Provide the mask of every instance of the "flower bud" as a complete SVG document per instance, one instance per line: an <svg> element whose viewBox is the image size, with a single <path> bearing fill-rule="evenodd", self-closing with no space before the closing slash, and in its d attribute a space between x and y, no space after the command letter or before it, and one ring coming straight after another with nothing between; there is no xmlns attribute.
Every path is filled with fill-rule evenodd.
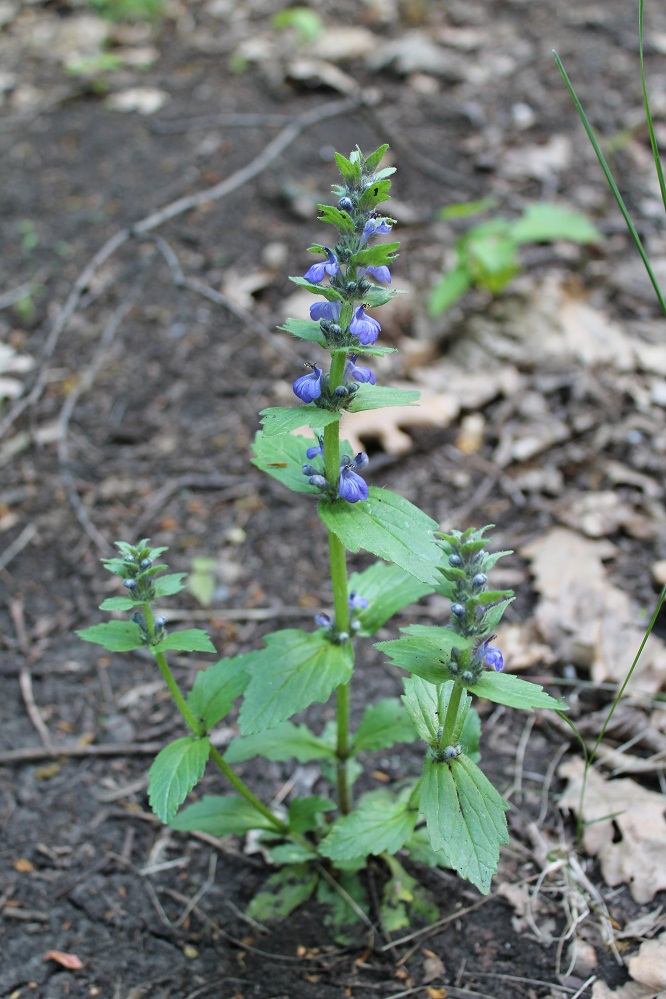
<svg viewBox="0 0 666 999"><path fill-rule="evenodd" d="M167 618L164 616L157 616L154 623L157 628L163 628L167 622Z"/></svg>
<svg viewBox="0 0 666 999"><path fill-rule="evenodd" d="M145 570L151 567L153 563L151 558L144 558L139 564L139 569Z"/></svg>
<svg viewBox="0 0 666 999"><path fill-rule="evenodd" d="M487 583L488 579L487 575L484 573L477 573L473 578L472 583L473 587L477 589L483 587Z"/></svg>
<svg viewBox="0 0 666 999"><path fill-rule="evenodd" d="M459 617L463 617L465 614L465 606L459 603L454 603L451 607L451 611L455 616Z"/></svg>
<svg viewBox="0 0 666 999"><path fill-rule="evenodd" d="M136 580L132 579L123 579L123 585L129 590L133 590L136 588L137 584Z"/></svg>
<svg viewBox="0 0 666 999"><path fill-rule="evenodd" d="M462 563L462 559L460 555L456 554L451 554L448 558L449 564L453 567L459 567Z"/></svg>
<svg viewBox="0 0 666 999"><path fill-rule="evenodd" d="M476 677L474 673L470 670L466 670L462 672L461 677L462 682L466 684L472 684L476 681Z"/></svg>
<svg viewBox="0 0 666 999"><path fill-rule="evenodd" d="M339 208L344 211L348 212L354 209L354 204L351 198L347 196L343 196L338 203Z"/></svg>

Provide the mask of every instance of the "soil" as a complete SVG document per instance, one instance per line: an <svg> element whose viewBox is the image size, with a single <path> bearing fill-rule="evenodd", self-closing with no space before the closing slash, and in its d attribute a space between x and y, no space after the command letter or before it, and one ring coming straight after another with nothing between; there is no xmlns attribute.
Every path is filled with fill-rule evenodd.
<svg viewBox="0 0 666 999"><path fill-rule="evenodd" d="M510 842L488 899L451 874L411 867L434 893L444 922L392 943L377 928L349 948L335 945L314 902L265 932L242 915L268 870L242 841L212 841L166 831L147 809L146 771L155 749L183 731L149 658L106 654L77 640L73 631L101 618L97 605L113 591L99 561L114 540L148 536L168 549L172 570L189 571L194 558L212 556L221 566L211 609L186 594L169 615L205 626L224 656L259 647L262 634L281 626L304 625L327 601L325 544L315 510L252 467L247 456L261 407L290 400L290 383L307 355L274 328L284 320L289 274L305 271L309 242L324 238L315 210L336 178L332 153L391 142L402 247L395 283L410 286L412 303L386 322L388 337L403 349L441 358L459 346L476 318L498 321L497 303L477 292L446 317L427 321L422 303L452 244L451 229L433 218L441 205L493 196L507 215L542 197L557 198L593 217L605 240L592 249L536 247L526 254L528 295L555 269L618 321L656 328L659 314L550 54L557 47L592 121L610 138L617 180L651 248L663 253L640 105L635 5L622 2L563 4L518 0L312 4L328 25L375 32L373 54L330 56L299 75L293 65L311 52L269 26L279 3L174 2L154 24L119 23L112 28L111 51L153 46L153 65L69 75L61 30L89 12L82 2L3 3L0 210L4 224L0 325L3 340L35 365L17 376L23 391L3 404L0 452L0 682L2 686L0 779L2 954L0 993L3 997L150 999L448 996L552 997L591 996L593 975L615 988L629 978L589 924L597 964L568 968L565 899L553 886L540 905L541 934L515 911L499 886L534 881L542 870L534 849L533 825L571 845L574 825L562 825L550 762L562 748L562 732L540 716L520 753L525 717L484 706L483 768L511 801ZM629 375L619 384L610 367L554 372L541 364L538 341L524 373L551 415L575 429L512 471L556 469L561 485L553 492L516 489L493 458L516 400L491 397L483 406L485 439L474 453L460 446L461 417L446 428L412 427L409 454L388 453L378 438L368 439L371 483L389 485L447 526L493 523L496 546L514 550L555 523L561 491L603 489L605 462L625 461L657 484L656 502L664 502L664 419L653 421ZM655 605L649 565L666 554L664 540L615 528L615 575L641 606ZM400 677L370 648L354 686L354 719L376 697L400 694ZM310 767L247 763L239 771L266 800L317 777ZM368 760L367 788L399 779L419 766L418 755L395 751ZM135 87L154 87L169 99L153 113L114 111L107 98ZM587 868L619 926L641 912L624 885L610 892L593 865ZM408 37L438 40L447 64L433 67L422 52L403 68L391 47ZM514 620L529 618L534 599L524 561L514 556L505 577L518 591ZM660 79L666 12L649 9L647 72ZM147 226L139 220L229 178L233 188ZM282 150L243 182L237 176L290 122L302 123ZM440 606L427 603L381 632L388 639L408 620L432 621ZM240 45L268 37L272 43L242 65L230 59ZM586 686L577 704L588 712L607 703L608 693ZM539 144L545 150L542 168L508 169L507 164L529 159ZM173 667L186 687L200 663L183 657ZM83 967L66 969L49 952L76 954ZM549 667L549 684L569 674L562 660ZM216 776L208 773L198 791L221 793ZM365 98L361 107L344 92L351 81ZM331 714L326 706L311 714L317 725ZM398 359L389 376L410 377ZM344 111L324 117L329 106L342 100ZM124 232L114 253L107 241ZM482 371L493 382L493 358ZM560 156L552 137L567 140ZM545 682L538 664L527 673ZM79 757L58 753L75 744Z"/></svg>

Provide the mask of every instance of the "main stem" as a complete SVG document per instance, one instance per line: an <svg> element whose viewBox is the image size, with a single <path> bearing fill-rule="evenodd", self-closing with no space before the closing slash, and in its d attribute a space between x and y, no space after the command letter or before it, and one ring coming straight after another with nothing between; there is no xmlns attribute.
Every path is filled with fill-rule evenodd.
<svg viewBox="0 0 666 999"><path fill-rule="evenodd" d="M337 687L337 733L336 752L337 758L336 777L338 805L343 815L351 811L351 792L348 775L348 761L350 754L349 719L350 709L350 682ZM339 538L329 530L328 537L331 576L335 617L335 626L338 632L350 633L346 552ZM339 420L324 427L324 461L326 478L329 484L337 486L340 472ZM332 356L329 383L332 390L342 383L346 358L345 352L334 352ZM353 655L350 644L349 653Z"/></svg>

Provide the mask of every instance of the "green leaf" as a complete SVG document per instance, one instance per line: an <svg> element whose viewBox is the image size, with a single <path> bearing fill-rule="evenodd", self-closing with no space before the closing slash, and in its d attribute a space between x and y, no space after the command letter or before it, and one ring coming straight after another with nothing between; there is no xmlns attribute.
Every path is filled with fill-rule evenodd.
<svg viewBox="0 0 666 999"><path fill-rule="evenodd" d="M320 496L319 490L308 483L308 479L303 474L301 468L306 459L305 451L314 444L312 438L287 434L267 437L259 430L254 439L252 463L295 492Z"/></svg>
<svg viewBox="0 0 666 999"><path fill-rule="evenodd" d="M414 674L433 684L441 684L450 679L448 668L452 649L471 650L474 644L474 638L466 638L450 630L433 626L412 625L402 630L404 637L391 641L378 643L374 646L387 654L393 664Z"/></svg>
<svg viewBox="0 0 666 999"><path fill-rule="evenodd" d="M337 871L334 874L335 882L339 885L341 892L337 891L328 881L322 878L319 883L317 894L317 900L325 906L324 923L337 943L344 946L358 943L362 921L357 911L346 899L350 898L362 911L367 911L368 901L364 887L357 874Z"/></svg>
<svg viewBox="0 0 666 999"><path fill-rule="evenodd" d="M300 276L291 276L289 280L316 295L320 295L329 301L341 301L343 296L329 285L321 285L311 282Z"/></svg>
<svg viewBox="0 0 666 999"><path fill-rule="evenodd" d="M362 356L375 356L379 357L398 352L395 348L387 347L382 345L364 346L359 344L359 346L353 348L353 352Z"/></svg>
<svg viewBox="0 0 666 999"><path fill-rule="evenodd" d="M373 286L363 293L364 302L367 304L368 308L376 308L380 307L399 295L403 293L396 289L390 290L387 288L377 286Z"/></svg>
<svg viewBox="0 0 666 999"><path fill-rule="evenodd" d="M168 823L173 820L179 807L202 776L210 751L210 743L207 737L188 736L179 739L167 746L158 754L149 771L148 795L152 809L162 822Z"/></svg>
<svg viewBox="0 0 666 999"><path fill-rule="evenodd" d="M291 27L296 30L302 43L311 43L321 36L325 29L323 20L317 12L304 6L295 6L286 8L271 16L271 25L280 30Z"/></svg>
<svg viewBox="0 0 666 999"><path fill-rule="evenodd" d="M401 609L416 602L422 597L432 591L432 587L416 579L410 574L396 565L378 561L362 572L352 574L349 580L349 591L358 593L368 601L368 607L360 611L355 618L361 626L357 634L366 637L375 634L383 624Z"/></svg>
<svg viewBox="0 0 666 999"><path fill-rule="evenodd" d="M302 835L319 827L323 813L335 809L335 803L324 797L317 795L294 799L289 806L289 827L291 832Z"/></svg>
<svg viewBox="0 0 666 999"><path fill-rule="evenodd" d="M380 911L381 920L384 931L388 933L407 928L418 918L431 924L439 917L439 911L430 893L412 877L407 872L395 857L386 857L392 875L384 887Z"/></svg>
<svg viewBox="0 0 666 999"><path fill-rule="evenodd" d="M352 259L353 263L359 266L376 266L389 265L393 263L397 257L397 251L400 246L400 242L393 242L389 243L383 243L364 248L353 254Z"/></svg>
<svg viewBox="0 0 666 999"><path fill-rule="evenodd" d="M240 835L254 829L266 829L275 832L275 826L265 817L242 798L234 796L204 796L202 800L186 807L169 823L171 828L178 831L197 831L220 837L233 834Z"/></svg>
<svg viewBox="0 0 666 999"><path fill-rule="evenodd" d="M415 829L413 836L405 845L407 851L411 860L435 868L452 868L445 850L434 851L432 847L429 834L426 826L422 825Z"/></svg>
<svg viewBox="0 0 666 999"><path fill-rule="evenodd" d="M330 423L338 422L341 416L340 412L332 412L312 404L288 408L282 407L273 407L262 410L260 414L263 426L263 434L266 438L291 432L308 425L314 430L320 430Z"/></svg>
<svg viewBox="0 0 666 999"><path fill-rule="evenodd" d="M233 739L223 757L231 764L260 756L273 761L283 761L295 758L300 764L324 757L335 757L335 752L326 742L316 736L303 724L298 726L286 721L272 729Z"/></svg>
<svg viewBox="0 0 666 999"><path fill-rule="evenodd" d="M500 602L486 611L483 616L483 625L486 633L494 631L499 623L506 609L514 599L512 595L511 597Z"/></svg>
<svg viewBox="0 0 666 999"><path fill-rule="evenodd" d="M122 596L117 596L105 599L99 607L100 610L109 611L115 610L120 611L126 611L130 610L134 607L142 604L141 600L135 600L130 597Z"/></svg>
<svg viewBox="0 0 666 999"><path fill-rule="evenodd" d="M345 157L341 154L336 152L335 157L339 170L348 186L354 186L361 183L362 177L360 163L357 161L353 162Z"/></svg>
<svg viewBox="0 0 666 999"><path fill-rule="evenodd" d="M582 243L601 242L602 235L583 213L566 209L556 204L542 203L534 203L526 207L522 216L511 225L511 234L516 243L533 242L548 242L558 240L565 240Z"/></svg>
<svg viewBox="0 0 666 999"><path fill-rule="evenodd" d="M463 747L467 756L474 762L477 763L481 760L481 755L479 751L479 745L481 733L481 724L479 714L474 708L470 708L465 718L462 730L460 734L459 740Z"/></svg>
<svg viewBox="0 0 666 999"><path fill-rule="evenodd" d="M433 850L444 850L453 868L463 877L475 884L483 894L489 894L491 877L496 873L499 859L499 846L508 842L505 812L509 806L477 766L463 754L450 764L437 762L430 757L426 759L421 784L420 809L425 816Z"/></svg>
<svg viewBox="0 0 666 999"><path fill-rule="evenodd" d="M539 684L519 678L511 674L494 672L489 670L482 674L479 680L475 685L468 688L470 692L479 697L504 705L524 710L543 709L551 709L561 711L569 710L567 704L560 699L556 699L544 691Z"/></svg>
<svg viewBox="0 0 666 999"><path fill-rule="evenodd" d="M389 148L389 144L386 143L381 145L374 151L364 158L363 163L363 167L366 173L373 173L376 169L385 154Z"/></svg>
<svg viewBox="0 0 666 999"><path fill-rule="evenodd" d="M194 684L187 697L187 703L195 717L201 718L207 730L212 728L228 713L234 701L244 690L250 678L244 669L243 662L246 656L242 655L237 657L224 659L197 673Z"/></svg>
<svg viewBox="0 0 666 999"><path fill-rule="evenodd" d="M349 412L353 413L380 408L400 406L411 406L417 403L421 393L416 390L409 390L385 386L380 386L362 382L349 405Z"/></svg>
<svg viewBox="0 0 666 999"><path fill-rule="evenodd" d="M217 652L206 632L200 629L186 629L168 635L158 643L150 647L153 654L171 650L176 651Z"/></svg>
<svg viewBox="0 0 666 999"><path fill-rule="evenodd" d="M263 888L252 900L247 910L248 917L263 923L283 920L299 906L308 900L315 890L319 876L312 866L307 864L298 864L285 866L270 876L264 884Z"/></svg>
<svg viewBox="0 0 666 999"><path fill-rule="evenodd" d="M335 862L356 859L370 854L377 855L385 852L395 854L412 835L417 817L416 810L408 808L407 802L393 800L385 791L368 793L360 799L357 806L350 814L339 817L319 846L320 853Z"/></svg>
<svg viewBox="0 0 666 999"><path fill-rule="evenodd" d="M355 229L353 220L347 212L334 207L318 203L317 207L320 213L318 220L334 225L339 230L344 233L353 234Z"/></svg>
<svg viewBox="0 0 666 999"><path fill-rule="evenodd" d="M485 213L496 206L496 199L492 197L487 197L476 201L453 203L446 206L439 210L438 214L438 218L445 221L464 218Z"/></svg>
<svg viewBox="0 0 666 999"><path fill-rule="evenodd" d="M96 643L113 652L123 652L130 651L144 647L145 643L139 626L136 622L112 621L95 625L86 629L76 631L77 635L85 641Z"/></svg>
<svg viewBox="0 0 666 999"><path fill-rule="evenodd" d="M432 316L439 316L457 302L472 286L472 277L466 267L460 265L442 276L428 296L428 313Z"/></svg>
<svg viewBox="0 0 666 999"><path fill-rule="evenodd" d="M370 487L368 500L350 504L340 501L320 500L319 513L324 525L335 534L349 551L355 552L362 548L390 562L394 562L422 582L432 584L439 582L437 564L441 559L441 552L433 537L433 531L437 526L433 520L403 497L386 489Z"/></svg>
<svg viewBox="0 0 666 999"><path fill-rule="evenodd" d="M347 646L331 644L320 632L309 633L296 629L287 629L265 636L266 649L248 656L246 667L251 676L239 716L239 723L242 734L247 735L273 728L280 722L315 702L325 702L335 688L349 680L353 667L350 650Z"/></svg>
<svg viewBox="0 0 666 999"><path fill-rule="evenodd" d="M263 848L277 866L310 863L317 859L316 849L313 844L311 847L304 844L287 841L275 844L264 843Z"/></svg>
<svg viewBox="0 0 666 999"><path fill-rule="evenodd" d="M391 187L391 182L388 178L372 182L363 192L361 196L358 200L358 208L364 211L372 210L379 204L390 198L389 192Z"/></svg>
<svg viewBox="0 0 666 999"><path fill-rule="evenodd" d="M458 247L462 265L468 269L474 282L496 294L507 286L520 269L516 253L516 244L511 235L509 223L502 219L497 219L476 226L459 242Z"/></svg>
<svg viewBox="0 0 666 999"><path fill-rule="evenodd" d="M404 706L398 698L387 698L366 707L360 724L352 739L352 748L354 753L365 750L372 751L391 747L397 743L410 743L416 740L417 733Z"/></svg>
<svg viewBox="0 0 666 999"><path fill-rule="evenodd" d="M183 580L187 577L187 573L179 572L159 577L153 581L154 590L156 597L163 597L172 595L182 591L185 587Z"/></svg>
<svg viewBox="0 0 666 999"><path fill-rule="evenodd" d="M327 347L326 340L320 326L319 322L310 320L288 318L283 325L277 329L288 332L297 338L318 343L322 347Z"/></svg>

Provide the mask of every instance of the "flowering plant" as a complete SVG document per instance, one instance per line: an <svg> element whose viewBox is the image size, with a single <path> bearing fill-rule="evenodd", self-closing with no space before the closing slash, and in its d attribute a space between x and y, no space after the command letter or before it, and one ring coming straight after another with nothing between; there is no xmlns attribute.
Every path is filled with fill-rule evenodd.
<svg viewBox="0 0 666 999"><path fill-rule="evenodd" d="M432 901L396 857L403 850L428 865L452 868L487 894L507 832L504 800L479 767L480 716L471 708L472 695L524 710L562 707L538 685L503 673L503 657L493 634L513 594L488 587L489 573L505 552L488 553L483 529L439 533L437 523L397 493L367 484L362 474L369 460L339 439L344 413L414 402L419 393L377 385L374 373L358 360L380 356L392 349L377 344L381 324L369 313L393 298L390 269L399 243L374 241L390 233L395 221L377 210L389 196L391 168L379 169L386 145L369 155L336 156L344 184L334 186L337 206L320 205L320 219L337 228L336 245L309 248L322 258L294 281L317 296L308 320L288 319L283 330L330 355L330 365L313 361L292 386L300 406L265 408L252 462L295 492L318 497L318 512L328 535L333 609L315 616L315 630L286 629L264 636L265 648L221 660L199 673L187 698L182 695L165 660L168 650L215 652L205 631L169 631L163 616L155 616L152 603L183 588L183 573L163 575L162 548L118 542L119 557L105 560L106 568L122 577L127 594L104 600L102 610L131 612L131 621L110 621L78 632L82 638L118 652L144 647L151 651L190 732L161 751L150 769L149 796L155 813L176 830L202 830L220 836L258 830L267 854L278 868L250 905L250 915L265 920L284 916L313 895L328 905L330 927L341 938L358 919L369 919L363 872L370 857L381 857L387 877L378 915L387 932L408 924L415 914L434 918ZM387 698L365 708L356 730L350 730L351 683L358 639L371 637L397 612L432 591L451 599L451 622L443 627L410 624L399 638L375 646L406 674L403 699ZM271 760L318 761L332 792L293 799L285 810L271 809L257 798L232 766L260 755ZM360 771L358 755L422 739L427 746L422 774L388 788L363 792L354 802L351 788ZM211 761L230 782L235 794L206 797L179 810ZM336 720L317 733L289 719L315 702L327 702L335 694ZM221 754L209 734L240 697L239 734ZM362 548L382 559L348 577L346 553ZM293 433L308 426L314 436Z"/></svg>

